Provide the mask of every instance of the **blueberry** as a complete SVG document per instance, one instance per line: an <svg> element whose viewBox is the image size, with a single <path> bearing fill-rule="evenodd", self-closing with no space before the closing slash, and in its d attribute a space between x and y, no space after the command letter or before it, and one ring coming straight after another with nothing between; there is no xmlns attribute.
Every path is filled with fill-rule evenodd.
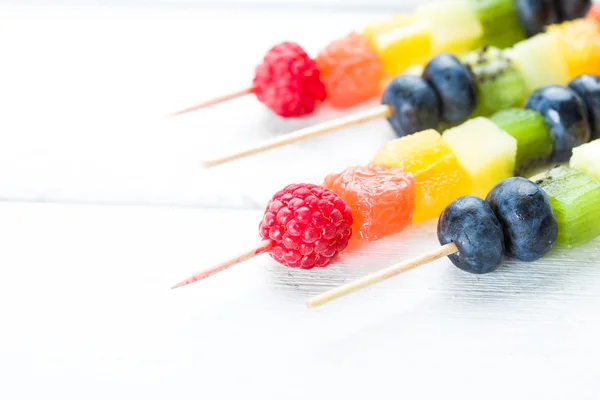
<svg viewBox="0 0 600 400"><path fill-rule="evenodd" d="M438 96L433 88L426 81L419 77L410 75L401 75L389 83L384 92L382 98L382 103L392 106L393 114L388 120L398 137L401 137L428 129L436 129L439 123L440 109Z"/></svg>
<svg viewBox="0 0 600 400"><path fill-rule="evenodd" d="M546 193L537 185L528 179L517 177L506 179L495 186L488 194L486 199L502 225L504 233L504 239L507 255L522 261L533 261L543 257L552 249L557 237L558 225Z"/></svg>
<svg viewBox="0 0 600 400"><path fill-rule="evenodd" d="M587 110L581 98L572 90L568 88L559 86L548 86L531 94L526 103L525 108L534 110L540 113L545 120L553 139L554 147L552 157L552 162L565 162L571 157L573 148L585 143L589 141L591 137L590 125L587 117Z"/></svg>
<svg viewBox="0 0 600 400"><path fill-rule="evenodd" d="M545 26L561 22L560 16L554 0L516 0L517 11L521 25L528 36L532 36L544 31Z"/></svg>
<svg viewBox="0 0 600 400"><path fill-rule="evenodd" d="M459 268L470 273L481 274L492 272L498 268L504 259L504 239L501 225L488 203L477 197L471 196L465 196L454 201L447 206L442 213L438 222L438 241L443 245L454 241L459 251L449 256L450 260Z"/></svg>
<svg viewBox="0 0 600 400"><path fill-rule="evenodd" d="M584 17L590 9L592 1L590 0L556 0L556 5L561 21L567 21Z"/></svg>
<svg viewBox="0 0 600 400"><path fill-rule="evenodd" d="M439 97L441 105L441 120L445 122L454 123L460 123L467 119L475 109L477 88L473 77L470 71L454 56L450 54L440 54L432 59L427 65L423 73L423 78L430 83L437 93Z"/></svg>
<svg viewBox="0 0 600 400"><path fill-rule="evenodd" d="M600 138L600 78L594 75L582 75L570 82L569 87L578 94L586 106L588 119L591 131L592 139L596 139Z"/></svg>

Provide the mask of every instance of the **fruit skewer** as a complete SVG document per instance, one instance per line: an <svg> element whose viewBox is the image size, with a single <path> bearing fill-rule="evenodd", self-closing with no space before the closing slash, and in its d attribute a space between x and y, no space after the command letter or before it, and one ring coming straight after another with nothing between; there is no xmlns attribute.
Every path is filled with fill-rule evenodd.
<svg viewBox="0 0 600 400"><path fill-rule="evenodd" d="M274 195L267 207L259 229L263 241L259 246L214 267L194 275L174 287L180 287L205 278L254 256L267 252L278 262L289 267L308 269L327 266L347 245L353 234L367 241L402 231L406 226L437 217L440 211L456 198L475 194L483 198L496 183L512 175L515 168L530 165L534 161L548 162L552 153L557 158L569 154L578 141L587 142L596 126L596 108L588 106L600 100L600 81L598 77L584 75L571 82L570 88L553 86L536 91L529 99L534 110L508 110L495 116L499 126L482 116L446 132L443 137L437 132L430 130L392 141L392 145L385 145L374 158L375 165L348 169L342 173L328 176L322 187L314 185L291 185ZM600 228L600 215L588 221ZM600 140L595 142L594 152L600 148ZM593 151L586 150L586 156L593 158ZM394 168L397 163L404 160L400 168ZM471 139L476 132L478 140ZM596 174L600 178L600 167Z"/></svg>
<svg viewBox="0 0 600 400"><path fill-rule="evenodd" d="M538 176L533 186L523 178L509 178L499 184L487 197L493 199L503 186L525 187L534 197L537 205L549 215L546 200L551 204L553 221L542 217L544 229L538 229L537 240L543 232L550 236L541 241L542 255L551 249L555 242L567 248L574 248L600 236L600 209L594 208L600 195L600 165L596 156L600 149L600 139L577 148L569 169L563 167L552 170L546 175ZM463 249L454 262L459 268L472 273L489 273L499 267L506 249L502 239L500 255L497 236L503 234L480 198L473 196L463 196L445 208L438 229L443 226L445 230L439 232L440 241L446 241L439 249L385 269L344 286L336 288L307 301L308 307L317 307L335 299L447 256L455 255L461 250L456 243L488 243L490 238L483 235L493 231L496 239L495 254L489 252L489 247L481 251ZM178 288L202 280L252 257L259 255L279 246L278 252L270 254L276 261L288 267L308 269L327 266L347 244L350 235L346 234L332 238L331 243L337 243L338 247L317 266L314 257L310 263L303 264L293 252L286 252L280 241L270 239L262 242L258 247L184 280L172 288ZM450 217L443 216L459 212L465 215L483 213L487 220L482 226L482 220L462 220L459 226ZM281 192L291 194L298 190L313 190L312 185L292 185ZM347 206L343 206L345 218L339 224L345 233L349 230ZM460 236L467 229L475 227L480 227L476 237ZM468 263L460 255L478 253L476 260ZM514 245L518 251L526 253L528 242L523 246ZM515 210L511 210L513 218L519 221L522 217ZM533 261L537 257L522 255L523 261ZM340 199L333 194L331 204L338 204ZM528 196L513 196L521 200ZM515 190L509 187L508 194ZM525 241L531 241L530 237L525 237ZM272 208L269 204L266 213ZM292 197L297 201L301 197ZM513 227L514 231L521 230ZM310 244L299 243L306 246Z"/></svg>
<svg viewBox="0 0 600 400"><path fill-rule="evenodd" d="M416 182L415 195L416 199L412 224L438 217L445 206L458 197L466 195L474 195L484 198L496 183L515 174L522 175L532 168L546 165L550 162L559 163L568 161L574 148L600 136L597 104L600 99L600 83L597 76L583 75L569 82L569 87L549 86L534 92L527 100L524 108L503 110L488 118L478 117L446 131L442 135L435 131L429 130L389 141L378 150L372 162L376 165L387 168L396 168L412 174ZM325 180L325 187L333 188L344 198L352 197L352 192L346 193L345 187L351 188L351 182L345 186L335 182L343 178L334 177Z"/></svg>
<svg viewBox="0 0 600 400"><path fill-rule="evenodd" d="M485 44L502 48L509 47L528 36L541 32L545 26L584 17L590 6L591 0L566 0L541 2L530 0L440 0L421 5L411 14L398 14L388 20L366 26L361 33L354 32L329 44L313 59L297 44L289 42L280 43L268 51L261 64L257 66L252 84L247 88L205 102L174 113L176 115L201 109L243 96L253 94L268 108L281 117L301 117L312 113L325 99L333 107L342 109L354 106L379 95L382 82L405 71L409 67L422 64L435 55L444 52L461 54Z"/></svg>
<svg viewBox="0 0 600 400"><path fill-rule="evenodd" d="M469 117L488 116L502 109L521 106L529 94L542 87L553 84L564 85L571 79L585 73L600 73L600 25L590 17L549 27L548 31L518 43L513 48L502 50L491 47L484 47L463 56L461 60L450 54L444 53L433 58L425 67L421 77L407 74L400 75L388 84L382 95L382 105L284 135L241 151L204 161L204 166L212 167L272 149L375 119L386 118L398 137L429 129L441 129L464 122Z"/></svg>
<svg viewBox="0 0 600 400"><path fill-rule="evenodd" d="M501 266L505 257L526 262L531 262L542 258L554 248L555 243L566 242L570 249L600 236L600 210L597 206L597 200L600 196L600 182L588 174L571 168L557 167L530 180L518 177L506 179L493 188L485 200L472 196L464 196L450 203L443 211L438 221L437 234L441 247L429 253L384 269L323 293L308 300L307 307L314 308L441 258L447 256L454 265L464 271L476 274L486 274L494 271ZM587 153L586 158L575 156L575 163L600 173L600 162L592 155L600 149L600 142L582 146L581 151ZM596 226L586 224L583 220L593 218Z"/></svg>

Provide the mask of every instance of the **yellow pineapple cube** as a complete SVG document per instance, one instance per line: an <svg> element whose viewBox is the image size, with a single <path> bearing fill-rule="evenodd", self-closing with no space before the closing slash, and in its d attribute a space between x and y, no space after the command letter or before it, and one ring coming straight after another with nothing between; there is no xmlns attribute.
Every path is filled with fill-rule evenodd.
<svg viewBox="0 0 600 400"><path fill-rule="evenodd" d="M429 20L413 16L402 15L401 17L398 16L389 21L364 28L363 34L380 57L385 71L389 76L396 76L402 73L410 66L423 64L431 58L432 52L432 28Z"/></svg>
<svg viewBox="0 0 600 400"><path fill-rule="evenodd" d="M390 168L400 168L414 175L416 184L416 205L412 220L413 224L437 218L448 204L459 197L469 194L471 190L471 182L467 172L460 166L455 155L447 144L442 140L442 136L436 130L428 130L386 142L377 153L373 161L374 164Z"/></svg>

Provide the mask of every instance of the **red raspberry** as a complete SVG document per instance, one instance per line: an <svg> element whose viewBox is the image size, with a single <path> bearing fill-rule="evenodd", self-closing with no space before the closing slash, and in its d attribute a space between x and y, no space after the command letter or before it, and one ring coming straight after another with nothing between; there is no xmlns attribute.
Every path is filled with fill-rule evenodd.
<svg viewBox="0 0 600 400"><path fill-rule="evenodd" d="M293 184L276 193L268 204L259 227L260 236L265 240L271 239L274 243L269 254L278 262L286 266L294 268L311 269L315 267L325 267L346 247L351 236L353 219L350 209L342 199L333 192L320 186L309 184Z"/></svg>
<svg viewBox="0 0 600 400"><path fill-rule="evenodd" d="M305 51L297 44L285 42L272 47L265 56L262 63L256 69L253 84L255 93L258 99L274 112L283 117L298 117L312 113L318 104L324 100L326 96L325 87L320 78L320 73L315 61L309 57Z"/></svg>

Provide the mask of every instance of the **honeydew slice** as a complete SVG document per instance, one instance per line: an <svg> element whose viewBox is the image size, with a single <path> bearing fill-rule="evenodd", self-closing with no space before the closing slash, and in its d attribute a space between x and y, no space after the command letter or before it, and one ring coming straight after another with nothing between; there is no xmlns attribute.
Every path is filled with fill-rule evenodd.
<svg viewBox="0 0 600 400"><path fill-rule="evenodd" d="M559 37L554 33L542 33L516 44L509 52L509 56L515 63L523 75L529 92L551 85L566 85L570 79L567 64L564 59L564 55L562 52Z"/></svg>
<svg viewBox="0 0 600 400"><path fill-rule="evenodd" d="M456 156L459 163L470 176L472 183L472 195L485 199L489 191L499 182L512 176L514 172L517 150L517 140L488 119L483 117L477 117L444 132L443 139L450 147Z"/></svg>
<svg viewBox="0 0 600 400"><path fill-rule="evenodd" d="M570 166L575 169L582 171L600 181L600 139L591 142L577 147L573 149L573 154L570 161ZM598 199L599 205L600 203L600 199Z"/></svg>
<svg viewBox="0 0 600 400"><path fill-rule="evenodd" d="M415 10L415 14L420 17L429 19L431 23L433 40L432 47L433 53L448 52L459 54L470 50L477 47L483 33L482 27L468 0L441 0L426 3L420 6Z"/></svg>

